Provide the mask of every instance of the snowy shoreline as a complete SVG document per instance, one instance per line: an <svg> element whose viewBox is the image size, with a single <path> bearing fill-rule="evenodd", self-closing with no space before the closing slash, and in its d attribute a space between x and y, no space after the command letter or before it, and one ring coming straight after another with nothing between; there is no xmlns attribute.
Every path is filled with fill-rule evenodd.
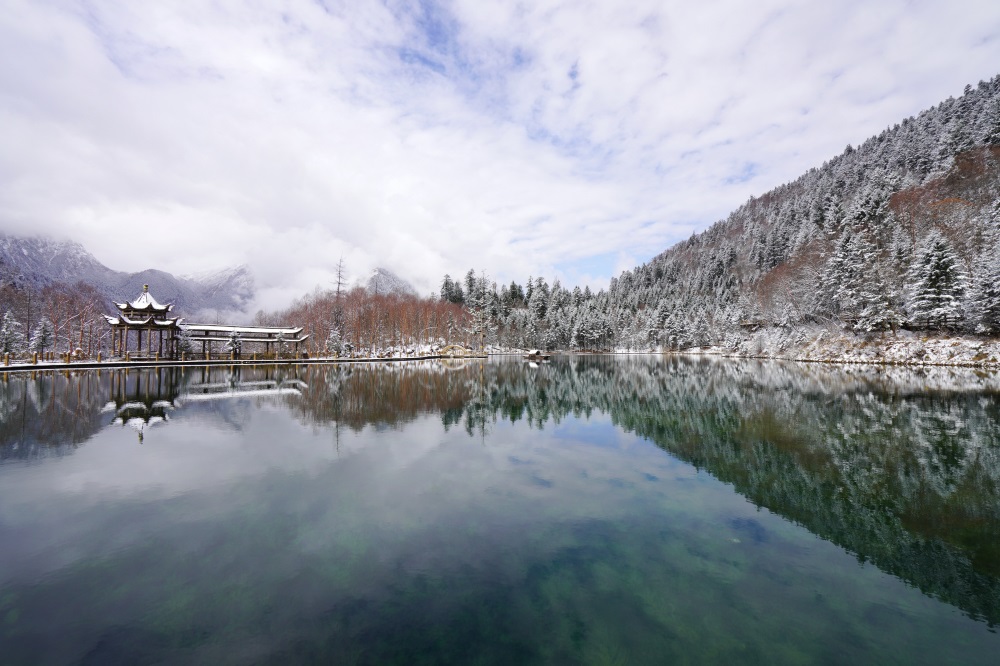
<svg viewBox="0 0 1000 666"><path fill-rule="evenodd" d="M710 355L737 358L759 358L814 363L881 365L903 366L941 366L995 368L1000 367L1000 340L961 336L929 335L906 331L880 336L863 337L821 329L806 331L799 329L766 329L749 335L733 345L715 346L683 350L674 353L690 355Z"/></svg>

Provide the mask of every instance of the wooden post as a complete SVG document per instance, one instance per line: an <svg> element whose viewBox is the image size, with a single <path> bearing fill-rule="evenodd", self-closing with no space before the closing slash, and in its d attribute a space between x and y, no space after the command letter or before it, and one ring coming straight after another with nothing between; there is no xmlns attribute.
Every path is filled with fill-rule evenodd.
<svg viewBox="0 0 1000 666"><path fill-rule="evenodd" d="M99 350L97 354L96 361L97 363L101 363L102 359L102 355L100 351Z"/></svg>
<svg viewBox="0 0 1000 666"><path fill-rule="evenodd" d="M38 363L38 352L33 352L32 357L32 364L35 365Z"/></svg>
<svg viewBox="0 0 1000 666"><path fill-rule="evenodd" d="M9 352L8 352L4 354L4 365L9 367L10 363L10 356Z"/></svg>

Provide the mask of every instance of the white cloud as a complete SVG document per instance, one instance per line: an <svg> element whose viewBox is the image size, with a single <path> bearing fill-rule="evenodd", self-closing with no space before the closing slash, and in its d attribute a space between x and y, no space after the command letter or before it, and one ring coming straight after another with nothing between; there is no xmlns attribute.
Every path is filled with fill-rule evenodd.
<svg viewBox="0 0 1000 666"><path fill-rule="evenodd" d="M623 260L642 261L718 219L753 194L760 194L871 135L995 73L1000 57L1000 4L975 2L714 2L692 4L584 2L333 3L290 0L280 10L234 2L205 4L12 2L0 21L0 230L47 233L77 239L113 268L135 270L152 266L180 273L249 262L271 306L329 280L340 255L356 276L381 263L429 293L443 274L482 269L503 283L541 274L605 284ZM137 238L156 242L156 257L132 251Z"/></svg>

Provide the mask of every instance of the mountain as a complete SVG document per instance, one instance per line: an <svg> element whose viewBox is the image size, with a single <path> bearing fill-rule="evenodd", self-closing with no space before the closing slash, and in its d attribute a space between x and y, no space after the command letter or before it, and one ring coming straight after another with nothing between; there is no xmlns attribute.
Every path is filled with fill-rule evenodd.
<svg viewBox="0 0 1000 666"><path fill-rule="evenodd" d="M103 265L80 244L69 241L58 241L38 237L28 238L0 235L0 284L35 290L58 283L73 284L81 282L91 286L109 302L130 299L141 293L144 284L148 284L159 301L174 303L177 310L186 316L218 311L243 312L254 297L254 284L252 275L246 266L191 276L175 276L162 270L148 269L133 273L114 270Z"/></svg>
<svg viewBox="0 0 1000 666"><path fill-rule="evenodd" d="M408 281L398 276L388 269L380 267L372 270L371 274L363 285L369 293L386 295L391 294L405 296L417 296L416 290Z"/></svg>
<svg viewBox="0 0 1000 666"><path fill-rule="evenodd" d="M864 348L885 361L888 340L905 339L915 343L905 359L927 362L936 356L920 346L931 336L978 336L968 341L973 363L993 358L980 348L984 337L1000 337L1000 79L999 75L891 127L836 156L792 181L751 199L701 233L664 251L648 262L612 279L608 289L594 294L536 278L522 286L513 282L496 292L477 284L473 309L484 310L492 322L491 342L508 347L561 349L670 349L717 346L745 355L824 357L828 350ZM441 299L452 300L444 292L451 279L446 275Z"/></svg>
<svg viewBox="0 0 1000 666"><path fill-rule="evenodd" d="M998 76L888 129L796 179L742 205L727 218L611 282L608 301L627 308L633 335L641 332L670 347L715 343L737 346L755 330L772 327L793 331L812 326L861 334L900 329L1000 334L1000 80Z"/></svg>

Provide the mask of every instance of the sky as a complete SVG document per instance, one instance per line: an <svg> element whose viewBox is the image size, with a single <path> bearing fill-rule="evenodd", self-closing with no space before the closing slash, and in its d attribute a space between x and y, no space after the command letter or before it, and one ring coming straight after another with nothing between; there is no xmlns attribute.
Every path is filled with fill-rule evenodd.
<svg viewBox="0 0 1000 666"><path fill-rule="evenodd" d="M332 286L340 257L353 278L385 266L426 294L437 291L445 273L458 278L472 268L503 284L536 276L594 289L726 216L752 195L760 195L908 117L1000 72L1000 2L985 0L700 1L514 0L167 2L3 0L0 15L0 232L78 241L111 269L135 271L151 267L188 275L246 263L254 273L261 307L280 308L309 291Z"/></svg>

